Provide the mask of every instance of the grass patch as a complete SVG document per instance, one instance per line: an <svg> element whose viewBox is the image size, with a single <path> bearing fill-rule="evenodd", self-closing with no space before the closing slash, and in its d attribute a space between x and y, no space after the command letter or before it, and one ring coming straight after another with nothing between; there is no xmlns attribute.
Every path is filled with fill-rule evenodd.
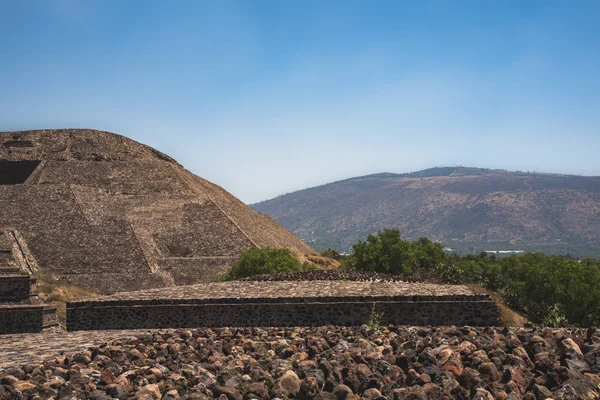
<svg viewBox="0 0 600 400"><path fill-rule="evenodd" d="M368 322L365 324L367 325L373 329L377 331L379 331L381 327L381 322L383 317L383 313L380 313L376 312L376 303L373 303L373 304L370 316Z"/></svg>
<svg viewBox="0 0 600 400"><path fill-rule="evenodd" d="M528 319L522 315L512 310L505 305L501 296L495 292L476 284L466 284L475 294L484 294L489 295L492 301L497 305L499 312L499 322L500 326L513 327L523 327L530 324L529 323Z"/></svg>
<svg viewBox="0 0 600 400"><path fill-rule="evenodd" d="M58 280L50 276L42 274L35 275L37 282L37 287L38 297L43 301L56 307L59 320L62 327L66 322L66 302L90 298L94 298L99 296L98 293Z"/></svg>
<svg viewBox="0 0 600 400"><path fill-rule="evenodd" d="M306 260L316 265L322 269L327 270L339 268L341 264L338 260L328 257L321 256L317 255L311 255L306 257Z"/></svg>

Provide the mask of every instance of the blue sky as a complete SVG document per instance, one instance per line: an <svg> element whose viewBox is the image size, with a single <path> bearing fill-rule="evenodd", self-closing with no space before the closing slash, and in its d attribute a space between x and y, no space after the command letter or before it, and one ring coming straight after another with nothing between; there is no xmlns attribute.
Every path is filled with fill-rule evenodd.
<svg viewBox="0 0 600 400"><path fill-rule="evenodd" d="M157 148L177 158L189 170L220 185L248 203L335 180L377 172L407 172L445 164L600 176L600 1L308 1L242 1L0 0L0 130L83 127L117 132Z"/></svg>

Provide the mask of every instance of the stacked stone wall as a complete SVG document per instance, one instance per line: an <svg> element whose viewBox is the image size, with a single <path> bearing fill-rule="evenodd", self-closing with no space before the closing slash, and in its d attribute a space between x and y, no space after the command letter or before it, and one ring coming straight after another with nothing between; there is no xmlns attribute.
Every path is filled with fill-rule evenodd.
<svg viewBox="0 0 600 400"><path fill-rule="evenodd" d="M257 247L286 247L292 249L301 255L315 253L313 249L273 219L266 215L249 208L243 203L220 187L199 177L192 175L194 186L200 189L200 191L208 193L213 201L215 201L223 211L252 241Z"/></svg>
<svg viewBox="0 0 600 400"><path fill-rule="evenodd" d="M134 290L162 286L162 281L158 278L153 277L132 229L127 221L113 220L106 224L98 225L89 224L70 189L56 185L14 186L0 186L0 203L6 208L0 216L0 224L18 229L38 262L44 273L60 277L73 284L84 284L88 289L105 288L109 291L122 290Z"/></svg>
<svg viewBox="0 0 600 400"><path fill-rule="evenodd" d="M56 309L45 305L12 305L10 306L4 305L0 307L0 334L23 333L38 333L47 328L57 325Z"/></svg>
<svg viewBox="0 0 600 400"><path fill-rule="evenodd" d="M180 215L181 226L176 230L166 230L155 235L155 241L163 257L193 257L236 256L254 245L213 202L208 201L203 204L193 203L185 204Z"/></svg>
<svg viewBox="0 0 600 400"><path fill-rule="evenodd" d="M67 330L93 330L112 329L208 327L299 326L336 325L354 326L370 323L409 325L462 325L485 326L496 325L498 321L498 309L487 295L476 295L465 286L439 285L420 283L385 282L313 281L293 282L225 282L121 293L92 300L71 302L67 306Z"/></svg>
<svg viewBox="0 0 600 400"><path fill-rule="evenodd" d="M113 194L134 195L157 194L186 194L190 192L172 168L164 168L163 164L153 161L125 161L105 163L92 161L49 161L45 167L39 183L44 185L53 184L61 184L86 186L93 181L95 188L99 186Z"/></svg>
<svg viewBox="0 0 600 400"><path fill-rule="evenodd" d="M169 273L174 281L175 285L192 285L201 282L217 282L230 270L231 266L238 258L236 257L215 257L213 258L208 257L204 258L178 258L180 259L167 258L158 260L161 269Z"/></svg>
<svg viewBox="0 0 600 400"><path fill-rule="evenodd" d="M208 327L233 327L278 326L282 327L331 325L354 326L375 322L383 324L414 325L451 325L492 326L497 325L498 320L497 307L490 301L381 301L366 299L360 302L339 300L338 301L322 302L253 303L205 304L147 304L143 302L139 304L99 303L82 306L67 306L67 329L71 331L80 330L177 328Z"/></svg>
<svg viewBox="0 0 600 400"><path fill-rule="evenodd" d="M41 305L31 305L31 303L39 304L39 300L36 295L36 280L29 274L36 260L28 259L27 248L26 244L20 241L21 236L18 231L0 231L0 290L0 334L15 333L29 333L40 332L45 329L58 324L55 308Z"/></svg>
<svg viewBox="0 0 600 400"><path fill-rule="evenodd" d="M94 273L98 274L120 272L125 275L145 270L150 272L139 245L129 224L125 221L115 221L101 226L89 225L69 187L49 186L0 186L0 204L7 207L0 216L0 224L17 228L22 234L30 249L46 272L57 275L62 274Z"/></svg>
<svg viewBox="0 0 600 400"><path fill-rule="evenodd" d="M10 276L0 276L0 302L16 302L26 300L28 300L30 296L31 284L29 275L12 275Z"/></svg>

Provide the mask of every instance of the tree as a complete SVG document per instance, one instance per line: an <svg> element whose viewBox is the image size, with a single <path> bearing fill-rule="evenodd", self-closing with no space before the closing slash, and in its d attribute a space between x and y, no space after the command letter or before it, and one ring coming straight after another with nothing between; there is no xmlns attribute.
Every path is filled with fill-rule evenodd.
<svg viewBox="0 0 600 400"><path fill-rule="evenodd" d="M410 272L414 261L409 242L402 240L399 231L395 229L385 229L374 235L368 235L366 242L360 241L353 246L353 251L348 260L348 266L353 269L379 272L395 274L406 274Z"/></svg>
<svg viewBox="0 0 600 400"><path fill-rule="evenodd" d="M281 248L251 248L242 253L237 262L233 264L227 278L232 279L238 279L261 274L271 274L285 272L296 272L316 268L313 264L307 263L301 263L292 253L289 249Z"/></svg>
<svg viewBox="0 0 600 400"><path fill-rule="evenodd" d="M505 302L513 308L526 312L531 321L537 323L561 326L565 324L591 326L600 324L600 260L579 260L558 256L548 256L537 253L529 253L504 257L489 256L486 252L461 256L457 254L445 254L442 245L425 238L412 242L402 240L397 229L385 229L354 245L352 253L344 264L352 269L397 274L412 274L426 280L431 278L434 282L457 283L475 283L501 294Z"/></svg>
<svg viewBox="0 0 600 400"><path fill-rule="evenodd" d="M341 258L341 254L337 251L335 249L329 248L327 248L322 251L321 251L320 255L323 257L326 257L337 260L338 262Z"/></svg>
<svg viewBox="0 0 600 400"><path fill-rule="evenodd" d="M445 264L447 257L444 251L441 243L435 243L427 238L423 237L418 240L411 243L412 251L414 257L416 261L416 267L428 270L433 270L440 267Z"/></svg>

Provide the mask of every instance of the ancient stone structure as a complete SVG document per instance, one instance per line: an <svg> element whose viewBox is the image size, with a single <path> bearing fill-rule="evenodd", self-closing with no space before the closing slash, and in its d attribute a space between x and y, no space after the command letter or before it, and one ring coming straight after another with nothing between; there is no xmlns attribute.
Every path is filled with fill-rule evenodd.
<svg viewBox="0 0 600 400"><path fill-rule="evenodd" d="M36 267L42 272L101 293L183 285L217 280L224 273L241 252L252 247L286 247L301 255L314 252L311 248L269 217L254 211L221 188L189 172L171 158L149 147L115 134L91 130L43 130L36 131L0 133L0 226L19 232Z"/></svg>
<svg viewBox="0 0 600 400"><path fill-rule="evenodd" d="M337 325L355 326L375 321L385 324L416 325L466 325L483 326L496 325L498 321L498 309L487 295L475 295L466 286L439 285L420 283L321 281L285 282L226 282L122 293L86 301L70 302L67 306L67 330L86 330L191 327L207 327L304 326Z"/></svg>
<svg viewBox="0 0 600 400"><path fill-rule="evenodd" d="M0 334L13 333L37 333L53 327L57 326L58 322L55 308L45 305L22 304L24 305L0 305Z"/></svg>
<svg viewBox="0 0 600 400"><path fill-rule="evenodd" d="M0 231L0 334L11 333L31 333L40 332L57 324L56 309L42 304L36 296L35 279L31 277L30 265L19 243L19 232L7 231Z"/></svg>

